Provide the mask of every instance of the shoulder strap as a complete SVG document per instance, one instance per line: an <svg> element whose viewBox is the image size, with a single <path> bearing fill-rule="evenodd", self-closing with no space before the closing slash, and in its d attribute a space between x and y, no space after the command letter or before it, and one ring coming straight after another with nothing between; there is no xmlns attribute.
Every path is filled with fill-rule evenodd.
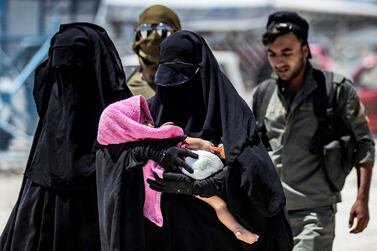
<svg viewBox="0 0 377 251"><path fill-rule="evenodd" d="M334 113L336 113L336 106L338 98L339 92L339 86L345 81L345 77L341 75L332 72L328 72L327 71L323 72L325 78L326 90L328 99L329 107L333 108Z"/></svg>
<svg viewBox="0 0 377 251"><path fill-rule="evenodd" d="M313 92L313 102L314 112L318 120L318 127L312 139L310 150L313 153L321 151L323 145L327 144L330 141L337 137L338 134L337 129L338 120L336 112L336 106L338 98L338 86L343 83L345 78L343 76L329 72L323 72L317 69L313 69L313 77L319 87Z"/></svg>
<svg viewBox="0 0 377 251"><path fill-rule="evenodd" d="M313 100L314 112L319 121L321 121L326 120L327 116L327 111L332 108L330 105L329 99L328 98L328 94L331 90L332 80L331 82L332 76L328 75L326 80L326 77L324 73L316 69L313 69L313 77L315 81L317 84L317 88L313 93Z"/></svg>
<svg viewBox="0 0 377 251"><path fill-rule="evenodd" d="M256 92L254 96L256 98L255 102L253 102L252 106L254 114L256 117L257 127L262 126L267 109L269 103L276 86L275 80L271 79L261 83L257 88Z"/></svg>
<svg viewBox="0 0 377 251"><path fill-rule="evenodd" d="M252 106L254 115L255 115L256 121L256 128L259 135L263 143L267 149L270 149L270 147L268 139L266 135L266 129L264 123L264 119L269 104L272 96L276 87L276 81L272 79L270 79L263 82L257 87Z"/></svg>

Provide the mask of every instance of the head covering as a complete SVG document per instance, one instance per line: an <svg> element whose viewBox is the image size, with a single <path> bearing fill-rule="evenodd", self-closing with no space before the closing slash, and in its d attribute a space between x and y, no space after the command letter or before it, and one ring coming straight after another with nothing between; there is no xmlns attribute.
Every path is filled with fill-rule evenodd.
<svg viewBox="0 0 377 251"><path fill-rule="evenodd" d="M160 44L163 40L163 38L159 36L154 32L146 38L139 38L135 37L132 47L135 52L139 57L140 64L142 69L146 69L153 73L156 69L159 63L159 48ZM143 11L139 16L138 25L145 24L153 24L164 23L172 26L174 32L181 29L180 20L174 11L165 6L161 5L152 5Z"/></svg>
<svg viewBox="0 0 377 251"><path fill-rule="evenodd" d="M222 137L224 142L227 160L232 163L241 150L239 146L247 145L256 135L254 134L255 126L251 119L252 113L248 106L238 94L231 83L221 71L216 60L204 39L197 34L187 31L181 31L170 35L161 45L161 52L160 54L161 62L156 73L156 81L157 89L156 98L152 99L151 112L157 125L170 121L183 128L186 133L190 136L216 141L214 143L220 142ZM174 80L176 75L185 74L182 72L177 72L178 67L174 67L175 63L182 64L193 65L199 67L198 72L191 79L183 84L178 85ZM240 133L236 143L234 138L230 139L229 136L234 135L234 131ZM234 123L232 126L228 127L228 123ZM250 128L250 130L244 130L244 128Z"/></svg>
<svg viewBox="0 0 377 251"><path fill-rule="evenodd" d="M143 124L143 120L153 124L153 121L149 111L147 102L143 96L138 95L109 105L103 112L99 122L97 139L99 143L103 145L116 144L120 144L130 142L140 141L144 139L161 139L178 137L183 135L183 129L173 125L168 125L158 128L154 128L147 125ZM163 218L160 205L161 201L161 193L155 191L150 188L146 180L150 179L154 180L154 172L162 178L163 168L159 166L154 161L149 160L143 168L144 190L145 188L144 199L144 203L143 212L145 217L160 227L163 225Z"/></svg>
<svg viewBox="0 0 377 251"><path fill-rule="evenodd" d="M102 113L99 122L97 140L101 145L118 144L129 142L139 141L145 139L160 139L176 137L183 135L182 129L173 125L168 125L158 128L151 127L145 124L142 124L142 117L145 116L146 121L153 125L153 120L150 114L147 102L143 96L138 95L114 103L108 106Z"/></svg>
<svg viewBox="0 0 377 251"><path fill-rule="evenodd" d="M308 34L309 26L307 21L296 13L297 12L282 11L280 12L276 12L270 15L268 19L266 27L267 31L271 31L279 24L287 24L287 26L292 25L291 28L295 33L296 31L298 37L306 41L308 40Z"/></svg>
<svg viewBox="0 0 377 251"><path fill-rule="evenodd" d="M95 153L98 145L96 139L98 123L101 112L109 104L118 100L131 96L126 84L124 71L118 54L112 42L104 29L96 25L87 23L74 23L62 25L51 41L48 59L36 69L35 78L34 96L40 120L37 128L29 158L26 174L32 181L46 187L65 190L76 189L86 189L95 186L94 178L95 164Z"/></svg>
<svg viewBox="0 0 377 251"><path fill-rule="evenodd" d="M156 4L151 6L147 8L140 14L138 22L139 26L141 24L147 23L151 24L164 23L171 25L175 30L180 30L181 28L180 20L174 11L163 5Z"/></svg>
<svg viewBox="0 0 377 251"><path fill-rule="evenodd" d="M170 120L176 125L182 127L187 136L198 137L218 143L222 140L224 144L227 165L231 167L230 170L235 170L239 168L232 168L233 164L239 165L242 171L238 174L231 172L232 174L230 180L235 181L234 186L240 187L245 190L254 206L263 215L269 215L277 213L284 207L285 199L281 185L273 165L256 132L254 117L249 107L236 91L232 84L221 71L216 60L204 39L199 35L189 31L179 31L168 37L161 45L161 66L167 62L173 64L177 62L196 65L200 68L191 80L179 85L175 83L169 84L170 79L163 80L158 77L156 95L151 101L150 110L157 126ZM170 75L165 67L163 75L174 76L173 71ZM156 76L162 76L159 68ZM164 82L163 86L158 83Z"/></svg>
<svg viewBox="0 0 377 251"><path fill-rule="evenodd" d="M279 11L269 15L268 20L266 26L266 34L285 34L291 32L294 34L306 44L308 44L308 35L309 25L307 21L295 12L285 11ZM309 50L309 54L308 58L312 58L310 50ZM309 49L309 45L308 48Z"/></svg>

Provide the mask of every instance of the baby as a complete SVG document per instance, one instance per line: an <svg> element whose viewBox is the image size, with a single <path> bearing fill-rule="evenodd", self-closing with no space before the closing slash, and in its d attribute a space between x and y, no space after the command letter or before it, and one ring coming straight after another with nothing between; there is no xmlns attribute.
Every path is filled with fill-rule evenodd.
<svg viewBox="0 0 377 251"><path fill-rule="evenodd" d="M150 114L146 100L143 96L134 96L125 100L119 101L108 106L103 112L100 119L97 140L101 145L116 144L146 140L174 138L175 137L183 136L183 132L182 128L175 126L170 122L164 124L158 128L153 127L153 120ZM190 173L182 168L182 172L194 179L204 179L221 170L224 166L220 158L210 151L219 150L210 142L202 139L187 137L182 146L190 149L198 155L198 159L187 157L184 161L192 167L194 173ZM154 161L149 160L143 168L144 184L145 189L144 216L160 227L164 224L160 206L161 193L151 189L146 181L148 179L155 179L153 174L157 174L161 179L163 176L163 168L159 166ZM258 240L259 236L253 233L241 226L229 211L224 200L217 196L207 197L194 196L210 205L215 211L220 221L229 229L233 232L238 239L247 243L251 244Z"/></svg>

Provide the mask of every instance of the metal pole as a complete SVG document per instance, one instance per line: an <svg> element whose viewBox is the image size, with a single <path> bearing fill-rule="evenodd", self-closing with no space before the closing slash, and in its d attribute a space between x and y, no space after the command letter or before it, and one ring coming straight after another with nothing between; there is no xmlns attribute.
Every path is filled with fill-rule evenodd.
<svg viewBox="0 0 377 251"><path fill-rule="evenodd" d="M7 34L7 11L6 13L7 7L7 0L0 0L0 39L1 37L0 46L0 50L4 51L5 49L5 38Z"/></svg>
<svg viewBox="0 0 377 251"><path fill-rule="evenodd" d="M78 13L77 9L78 5L76 1L79 1L77 0L71 0L70 3L70 12L71 22L75 22L77 19L77 11Z"/></svg>
<svg viewBox="0 0 377 251"><path fill-rule="evenodd" d="M46 0L39 0L39 9L38 26L39 34L43 34L45 31L45 27L46 9Z"/></svg>

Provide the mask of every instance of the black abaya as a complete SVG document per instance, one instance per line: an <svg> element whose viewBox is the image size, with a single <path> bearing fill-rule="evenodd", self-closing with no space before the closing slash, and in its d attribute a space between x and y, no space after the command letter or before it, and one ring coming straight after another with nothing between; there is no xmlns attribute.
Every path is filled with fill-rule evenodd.
<svg viewBox="0 0 377 251"><path fill-rule="evenodd" d="M293 246L292 233L284 212L285 198L279 178L266 150L260 140L255 129L255 120L251 110L238 94L231 83L221 71L217 62L204 39L195 33L187 31L180 31L169 36L161 45L160 64L156 74L155 82L157 87L156 95L150 102L151 113L157 126L169 121L183 128L185 133L189 136L202 138L216 143L223 142L225 150L227 168L225 172L225 199L229 209L244 227L258 234L261 238L252 246L242 244L242 248L226 249L219 250L291 250ZM164 198L163 204L173 205L164 212L176 216L169 224L175 227L176 223L192 217L188 212L197 206L194 202L178 195L181 200L186 200L188 209L175 210L173 206L182 205L181 201L174 197ZM214 212L208 207L205 213L190 224L190 228L181 229L180 235L186 235L191 228L206 234L207 227L202 228L201 221ZM212 242L218 242L234 235L229 231L224 235L219 234L212 236ZM194 242L179 250L194 250L200 245Z"/></svg>
<svg viewBox="0 0 377 251"><path fill-rule="evenodd" d="M34 96L40 120L36 131L28 161L19 197L0 239L0 251L17 250L44 250L49 251L86 250L91 251L100 250L100 242L95 174L95 153L97 149L96 135L99 117L105 106L117 100L131 96L126 86L125 78L120 59L113 44L104 29L96 25L83 23L75 23L61 26L59 32L52 38L48 59L37 68L35 76Z"/></svg>
<svg viewBox="0 0 377 251"><path fill-rule="evenodd" d="M156 77L157 90L156 95L150 102L151 112L157 126L170 121L183 128L187 136L198 137L218 143L223 140L227 159L227 166L224 170L224 199L232 213L243 226L259 235L260 239L253 246L242 242L218 220L214 210L207 204L190 195L162 193L161 206L165 224L160 228L147 221L142 214L144 195L142 170L129 167L135 166L135 159L132 155L131 146L125 144L102 147L97 153L97 180L102 234L104 250L177 251L213 251L224 250L245 251L249 250L278 251L287 251L293 248L292 234L284 212L285 199L281 185L272 163L255 130L255 121L251 111L221 71L206 43L200 36L188 31L180 31L169 36L161 45L161 65L166 64L167 69L158 70ZM185 76L176 76L183 67ZM174 74L166 74L171 67Z"/></svg>

